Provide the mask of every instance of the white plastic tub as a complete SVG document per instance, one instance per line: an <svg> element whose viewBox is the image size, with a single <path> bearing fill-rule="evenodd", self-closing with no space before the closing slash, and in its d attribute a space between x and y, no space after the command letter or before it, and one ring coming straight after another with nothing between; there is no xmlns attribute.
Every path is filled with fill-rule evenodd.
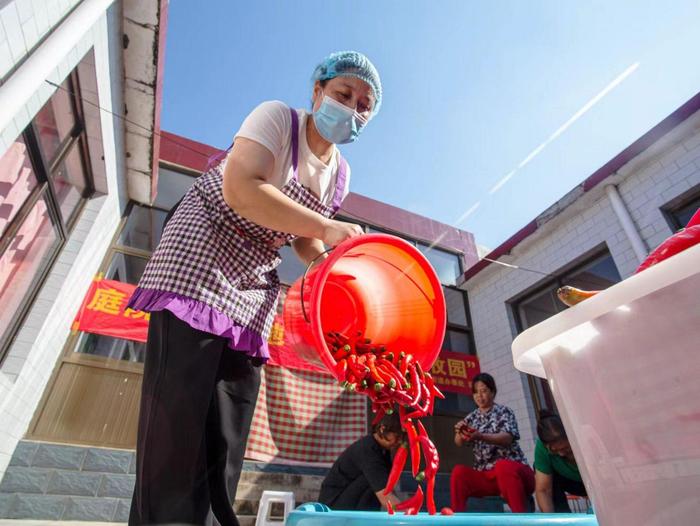
<svg viewBox="0 0 700 526"><path fill-rule="evenodd" d="M596 296L529 329L517 337L512 346L515 366L521 371L548 379L601 526L681 526L700 525L700 244L606 290Z"/></svg>

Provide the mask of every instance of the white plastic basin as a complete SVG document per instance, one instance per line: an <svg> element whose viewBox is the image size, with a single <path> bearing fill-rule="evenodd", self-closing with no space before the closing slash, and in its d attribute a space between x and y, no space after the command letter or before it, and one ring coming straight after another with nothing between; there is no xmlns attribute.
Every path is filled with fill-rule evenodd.
<svg viewBox="0 0 700 526"><path fill-rule="evenodd" d="M548 379L601 526L680 526L700 524L700 245L697 245L523 332L512 344L514 364L521 371Z"/></svg>

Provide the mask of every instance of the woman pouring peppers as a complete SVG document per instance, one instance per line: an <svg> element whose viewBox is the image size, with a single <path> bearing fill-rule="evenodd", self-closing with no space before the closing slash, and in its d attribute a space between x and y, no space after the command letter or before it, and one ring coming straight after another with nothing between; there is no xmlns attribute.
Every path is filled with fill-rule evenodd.
<svg viewBox="0 0 700 526"><path fill-rule="evenodd" d="M281 263L279 248L290 242L301 260L308 264L323 254L325 248L362 234L361 226L332 219L349 191L350 169L335 145L353 142L381 106L382 89L378 71L362 53L349 51L331 54L314 69L311 111L293 109L278 101L263 102L245 119L227 156L199 177L175 209L130 301L129 308L152 313L149 327L137 441L136 481L129 525L173 523L203 525L211 521L212 514L221 526L236 526L239 522L232 508L260 382L260 366L270 357L267 346L281 283L275 269Z"/></svg>

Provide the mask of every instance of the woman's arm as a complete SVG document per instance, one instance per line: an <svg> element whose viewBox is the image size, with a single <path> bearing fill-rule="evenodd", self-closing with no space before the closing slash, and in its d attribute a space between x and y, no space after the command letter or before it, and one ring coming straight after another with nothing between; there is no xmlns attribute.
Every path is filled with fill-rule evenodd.
<svg viewBox="0 0 700 526"><path fill-rule="evenodd" d="M553 513L554 509L552 493L553 476L543 473L538 470L535 470L535 481L536 485L535 490L536 501L541 512L546 513Z"/></svg>
<svg viewBox="0 0 700 526"><path fill-rule="evenodd" d="M239 137L236 141L226 163L223 181L223 197L227 204L244 218L269 229L290 233L302 237L319 239L333 247L348 238L363 234L359 225L332 220L304 207L287 196L268 181L274 167L274 157L268 149L255 141Z"/></svg>
<svg viewBox="0 0 700 526"><path fill-rule="evenodd" d="M321 240L311 238L299 237L292 241L292 246L299 259L307 265L311 264L311 262L325 251L325 246ZM320 263L326 256L324 255L317 260L316 264Z"/></svg>

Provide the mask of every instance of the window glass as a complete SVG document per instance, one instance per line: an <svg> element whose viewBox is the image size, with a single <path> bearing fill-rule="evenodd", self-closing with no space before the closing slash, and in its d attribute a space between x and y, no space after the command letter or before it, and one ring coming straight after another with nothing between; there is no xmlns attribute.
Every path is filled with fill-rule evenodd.
<svg viewBox="0 0 700 526"><path fill-rule="evenodd" d="M435 409L434 411L436 415L452 415L464 417L469 413L476 409L476 405L471 396L465 394L449 392L443 392L445 399L435 398Z"/></svg>
<svg viewBox="0 0 700 526"><path fill-rule="evenodd" d="M453 289L445 286L443 289L445 296L448 322L454 324L465 326L467 326L468 322L465 293L462 291Z"/></svg>
<svg viewBox="0 0 700 526"><path fill-rule="evenodd" d="M71 148L55 171L50 175L53 182L56 198L62 213L63 220L68 223L79 205L86 188L86 176L79 147L79 143L75 143Z"/></svg>
<svg viewBox="0 0 700 526"><path fill-rule="evenodd" d="M81 332L79 341L74 352L118 360L121 360L140 363L144 362L146 344L140 342L127 340L101 335Z"/></svg>
<svg viewBox="0 0 700 526"><path fill-rule="evenodd" d="M443 350L468 354L475 354L472 349L469 334L467 331L463 331L451 329L447 329L443 342L442 349Z"/></svg>
<svg viewBox="0 0 700 526"><path fill-rule="evenodd" d="M76 123L76 117L73 110L71 95L65 90L71 90L71 83L67 78L58 90L53 94L49 100L39 111L33 121L39 136L39 140L43 154L48 166L54 161L62 143L70 134Z"/></svg>
<svg viewBox="0 0 700 526"><path fill-rule="evenodd" d="M621 277L611 256L608 255L585 266L581 269L575 271L563 279L564 284L574 286L586 290L602 290L620 281Z"/></svg>
<svg viewBox="0 0 700 526"><path fill-rule="evenodd" d="M126 224L117 243L127 246L148 251L153 251L160 240L167 212L158 209L142 206L137 204L133 204Z"/></svg>
<svg viewBox="0 0 700 526"><path fill-rule="evenodd" d="M281 282L287 285L292 285L298 278L302 276L306 270L306 265L299 259L291 246L285 244L280 250L282 261L277 270Z"/></svg>
<svg viewBox="0 0 700 526"><path fill-rule="evenodd" d="M136 285L144 272L148 259L116 252L105 275L106 279L119 281Z"/></svg>
<svg viewBox="0 0 700 526"><path fill-rule="evenodd" d="M692 217L700 208L700 194L698 196L674 210L673 209L670 213L675 224L676 229L684 228Z"/></svg>
<svg viewBox="0 0 700 526"><path fill-rule="evenodd" d="M48 212L47 204L44 198L40 198L31 210L7 248L0 258L0 321L0 337L4 335L12 323L16 314L20 309L24 300L43 271L60 243L60 239L56 228L52 222Z"/></svg>
<svg viewBox="0 0 700 526"><path fill-rule="evenodd" d="M196 179L192 176L177 172L166 168L160 167L158 172L157 195L154 206L169 211L182 198L192 185Z"/></svg>
<svg viewBox="0 0 700 526"><path fill-rule="evenodd" d="M32 192L38 185L28 154L26 145L20 136L0 158L0 236L4 233L7 227L17 214L20 209Z"/></svg>
<svg viewBox="0 0 700 526"><path fill-rule="evenodd" d="M566 309L566 307L555 295L556 287L553 289L548 289L520 303L519 310L520 317L523 328L529 328Z"/></svg>
<svg viewBox="0 0 700 526"><path fill-rule="evenodd" d="M429 246L418 243L417 248L424 254L435 270L441 282L446 285L455 285L458 277L461 275L461 270L460 259L458 255L435 248L429 248Z"/></svg>

